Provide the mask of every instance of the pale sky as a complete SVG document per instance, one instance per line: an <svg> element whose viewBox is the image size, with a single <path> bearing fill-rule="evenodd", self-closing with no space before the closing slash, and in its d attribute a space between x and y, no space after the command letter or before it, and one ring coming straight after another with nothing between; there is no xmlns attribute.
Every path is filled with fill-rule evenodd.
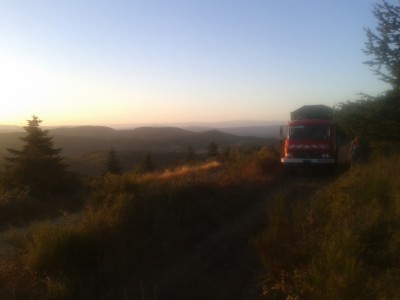
<svg viewBox="0 0 400 300"><path fill-rule="evenodd" d="M0 0L0 125L24 125L34 114L43 120L42 126L63 125L95 125L140 123L211 122L235 120L287 120L291 111L305 104L323 104L332 106L344 101L357 99L360 92L376 96L390 88L376 77L363 62L368 59L362 50L366 41L365 27L376 28L376 20L370 11L378 0L123 0Z"/></svg>

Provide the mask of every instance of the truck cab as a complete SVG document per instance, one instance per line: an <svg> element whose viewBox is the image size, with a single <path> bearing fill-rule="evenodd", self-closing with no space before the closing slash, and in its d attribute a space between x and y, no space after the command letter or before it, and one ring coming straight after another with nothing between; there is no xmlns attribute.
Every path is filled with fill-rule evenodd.
<svg viewBox="0 0 400 300"><path fill-rule="evenodd" d="M286 165L298 165L302 164L325 165L335 165L337 162L337 152L336 129L333 119L333 109L323 105L307 105L291 113L291 119L288 123L286 134L283 145L283 157L281 157L281 162Z"/></svg>

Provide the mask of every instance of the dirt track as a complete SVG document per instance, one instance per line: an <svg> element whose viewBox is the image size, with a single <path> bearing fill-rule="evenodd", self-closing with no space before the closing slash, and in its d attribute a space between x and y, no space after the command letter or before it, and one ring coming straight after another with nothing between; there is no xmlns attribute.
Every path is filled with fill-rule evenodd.
<svg viewBox="0 0 400 300"><path fill-rule="evenodd" d="M312 171L301 176L297 175L288 178L269 190L261 190L256 199L248 209L240 216L211 235L197 247L197 250L187 256L178 264L172 267L164 276L163 281L159 283L159 293L169 299L176 297L184 299L261 299L262 278L265 274L253 242L266 226L266 210L276 194L284 192L303 197L312 194L336 178L336 175L316 173ZM175 294L180 291L179 295Z"/></svg>
<svg viewBox="0 0 400 300"><path fill-rule="evenodd" d="M253 241L266 226L266 210L276 194L284 191L294 195L303 195L312 194L326 184L333 180L337 176L322 176L312 173L298 174L281 180L279 184L272 187L258 189L254 194L254 199L250 199L248 209L231 222L225 224L217 231L211 234L197 246L195 250L180 259L178 264L171 266L168 271L159 276L160 280L152 290L144 291L145 298L178 299L262 299L261 292L263 269L254 246ZM14 250L7 240L8 232L0 232L0 259ZM79 218L79 214L75 219L61 217L51 221L61 226ZM17 229L17 233L22 233L27 227Z"/></svg>

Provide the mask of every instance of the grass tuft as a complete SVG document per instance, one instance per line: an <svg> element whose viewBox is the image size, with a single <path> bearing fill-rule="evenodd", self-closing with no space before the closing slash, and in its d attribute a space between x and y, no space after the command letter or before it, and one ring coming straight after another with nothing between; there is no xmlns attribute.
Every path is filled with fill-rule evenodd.
<svg viewBox="0 0 400 300"><path fill-rule="evenodd" d="M289 297L301 299L396 299L400 289L396 284L400 279L400 261L397 256L400 251L400 216L399 212L400 198L399 177L395 171L400 167L399 160L380 159L367 164L361 165L311 196L302 197L299 189L296 197L291 194L282 196L276 199L268 216L269 223L263 234L259 237L257 245L264 263L266 272L264 289L266 294L285 299ZM285 274L285 285L282 285L282 274Z"/></svg>

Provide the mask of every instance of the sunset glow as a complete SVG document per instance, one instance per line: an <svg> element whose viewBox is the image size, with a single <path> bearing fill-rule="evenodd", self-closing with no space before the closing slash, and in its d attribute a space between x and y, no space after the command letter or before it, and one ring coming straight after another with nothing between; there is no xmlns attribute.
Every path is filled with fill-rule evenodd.
<svg viewBox="0 0 400 300"><path fill-rule="evenodd" d="M331 106L344 101L356 99L359 92L376 95L388 89L361 63L367 59L362 51L365 40L364 27L376 28L371 11L374 1L279 1L115 1L34 1L22 0L0 2L0 125L23 125L34 113L43 119L45 125L90 125L144 123L206 122L236 120L286 120L290 111L302 104L323 104Z"/></svg>

